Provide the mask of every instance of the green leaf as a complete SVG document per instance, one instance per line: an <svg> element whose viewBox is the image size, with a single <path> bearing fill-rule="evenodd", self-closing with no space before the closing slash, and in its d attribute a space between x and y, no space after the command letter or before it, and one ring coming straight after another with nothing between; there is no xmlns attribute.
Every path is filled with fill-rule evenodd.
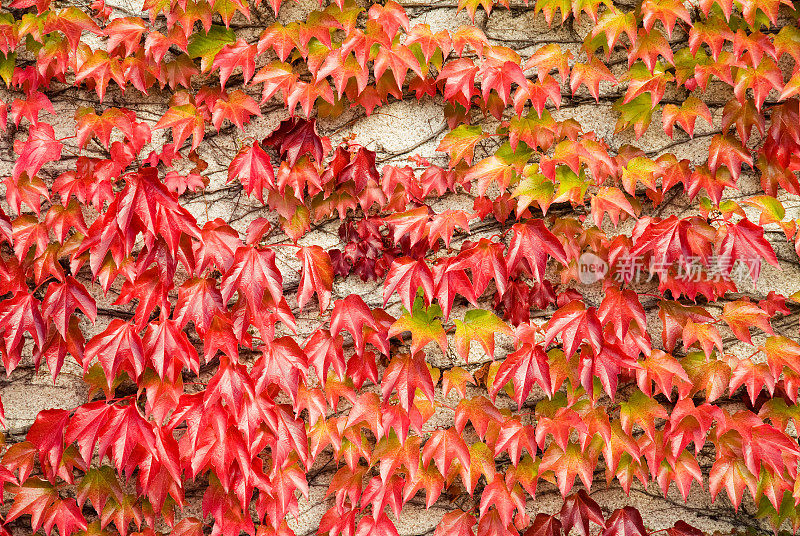
<svg viewBox="0 0 800 536"><path fill-rule="evenodd" d="M555 188L555 184L539 172L538 164L529 164L523 171L522 177L513 194L513 197L517 198L517 217L535 202L544 213L546 213L551 203Z"/></svg>
<svg viewBox="0 0 800 536"><path fill-rule="evenodd" d="M201 69L204 73L210 70L216 55L225 45L236 41L236 36L234 31L218 25L212 25L208 33L200 32L193 34L188 45L188 53L191 58L201 58Z"/></svg>
<svg viewBox="0 0 800 536"><path fill-rule="evenodd" d="M520 142L514 150L507 141L496 151L495 156L510 166L515 166L519 168L526 164L533 155L533 151L525 142Z"/></svg>
<svg viewBox="0 0 800 536"><path fill-rule="evenodd" d="M388 337L394 337L406 331L410 331L412 338L411 351L412 355L423 349L429 342L437 342L445 356L447 352L447 338L440 319L443 313L439 305L433 304L425 309L422 298L416 298L412 313L403 308L404 313L389 329Z"/></svg>
<svg viewBox="0 0 800 536"><path fill-rule="evenodd" d="M615 128L615 133L619 133L629 128L633 128L637 139L642 136L649 126L652 118L653 112L658 109L660 105L653 108L650 96L646 94L642 94L627 103L623 103L624 97L617 100L613 106L614 110L621 114Z"/></svg>
<svg viewBox="0 0 800 536"><path fill-rule="evenodd" d="M12 79L16 61L16 53L9 53L7 56L1 53L0 54L0 76L6 84L7 87L10 87L11 81Z"/></svg>
<svg viewBox="0 0 800 536"><path fill-rule="evenodd" d="M479 125L461 125L451 131L442 139L437 148L437 151L447 152L450 157L450 162L449 164L451 168L458 164L462 159L466 161L468 165L472 165L475 145L486 136Z"/></svg>
<svg viewBox="0 0 800 536"><path fill-rule="evenodd" d="M556 167L555 175L558 188L553 202L560 202L568 200L572 200L574 203L581 204L588 188L589 182L583 169L579 175L575 174L567 165L561 165Z"/></svg>
<svg viewBox="0 0 800 536"><path fill-rule="evenodd" d="M494 359L495 333L504 333L510 337L513 333L510 327L498 317L489 311L478 309L467 311L463 321L454 320L456 328L455 337L456 349L462 359L468 358L471 341L478 340L487 354Z"/></svg>

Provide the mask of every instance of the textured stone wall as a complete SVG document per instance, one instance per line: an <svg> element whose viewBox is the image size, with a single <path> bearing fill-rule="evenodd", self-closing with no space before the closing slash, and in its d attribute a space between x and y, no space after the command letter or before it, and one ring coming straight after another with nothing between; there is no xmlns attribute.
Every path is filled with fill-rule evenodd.
<svg viewBox="0 0 800 536"><path fill-rule="evenodd" d="M369 118L350 111L335 119L321 119L318 124L321 133L330 136L334 145L347 137L378 153L379 163L406 163L408 157L418 154L444 164L445 158L434 150L445 132L442 102L429 98L394 103L377 109ZM593 130L614 149L630 143L653 157L669 150L698 164L707 160L710 137L719 131L722 105L730 98L730 93L711 84L703 96L714 116L713 128L700 119L694 140L679 132L673 140L662 134L660 112L654 115L652 128L637 141L630 132L614 135L616 116L610 105L621 93L603 83L600 102L596 104L583 87L573 98L568 87L562 87L563 106L551 110L556 119L574 117L586 131ZM608 512L625 504L637 506L651 529L665 528L681 518L706 531L727 533L751 527L764 529L765 525L754 518L755 507L747 497L741 510L736 514L723 492L712 505L708 492L695 485L686 504L673 487L665 499L655 484L646 489L636 485L628 497L615 485L607 488L600 470L591 493ZM204 173L212 182L203 194L185 196L185 206L196 216L200 225L210 219L221 218L242 232L255 217L275 217L233 185L226 184L227 167L244 137L264 138L287 114L282 107L271 107L240 132L225 127L219 134L210 131L198 154L210 165ZM30 360L0 383L0 391L12 437L20 439L39 410L55 407L72 408L88 399L80 367L70 359L54 384L46 367L35 373ZM511 47L526 57L542 44L557 43L580 59L580 44L592 25L588 19L552 31L531 6L515 2L510 10L498 7L490 16L478 12L476 23L494 43ZM800 289L800 273L795 253L775 229L770 229L781 264L780 271L766 265L754 297L775 289L788 295ZM301 501L300 516L292 523L298 535L313 534L329 500L325 496L334 465L320 462L312 469L310 501ZM426 22L436 31L471 23L463 11L456 15L456 3L449 0L431 3L415 0L403 2L414 22ZM397 526L402 536L429 534L444 513L453 507L444 499L429 509L414 501L407 506ZM109 90L106 104L136 109L141 117L155 122L167 108L167 94L154 93L148 97ZM73 134L75 109L97 101L95 94L68 87L53 101L59 118L57 137ZM382 306L380 285L351 278L334 282L334 298L357 292L372 306ZM112 289L106 297L97 285L91 288L101 306L97 325L85 327L88 333L101 331L112 317L130 315L131 307L113 305L118 289ZM553 485L541 484L536 500L528 502L528 513L553 512L561 506L561 496ZM331 247L338 243L338 221L329 221L305 236L301 242ZM16 134L12 129L0 141L0 175L9 175L15 156L11 147ZM297 287L297 260L286 251L279 260L289 294ZM302 18L317 6L316 2L287 3L279 18L282 22ZM454 194L440 200L436 212L454 207L471 209L473 199L467 194ZM679 195L659 208L661 214L688 214L693 204ZM301 337L319 326L313 311L298 314ZM790 337L797 337L797 315L791 315L775 331ZM757 178L749 176L742 183L740 196L757 191ZM431 354L431 363L441 366L454 363L454 356ZM116 3L119 13L137 13L136 1ZM477 368L489 358L474 348L469 365ZM582 288L589 302L600 300L600 290L599 286ZM263 8L253 19L253 25L270 24L272 19ZM620 55L610 58L617 76L628 59ZM786 199L787 211L796 218L800 204L797 199ZM477 226L487 237L499 231L500 225ZM166 131L154 131L153 145L158 145ZM433 418L446 422L453 416L444 411ZM487 130L497 123L493 118L483 118ZM671 38L676 43L687 38L678 31ZM510 341L502 341L498 353L507 352ZM389 313L399 313L398 302L389 305ZM627 222L619 231L629 232L633 222ZM83 151L91 155L92 146Z"/></svg>

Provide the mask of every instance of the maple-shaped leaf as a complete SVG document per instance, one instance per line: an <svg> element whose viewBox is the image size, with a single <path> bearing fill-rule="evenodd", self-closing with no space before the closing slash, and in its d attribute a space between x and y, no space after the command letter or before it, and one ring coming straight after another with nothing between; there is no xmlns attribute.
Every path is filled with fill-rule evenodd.
<svg viewBox="0 0 800 536"><path fill-rule="evenodd" d="M222 96L214 101L211 124L219 131L224 120L227 119L240 129L244 129L245 125L250 122L252 115L261 116L260 108L257 102L251 97L239 89L229 94L223 92Z"/></svg>
<svg viewBox="0 0 800 536"><path fill-rule="evenodd" d="M275 187L274 172L269 156L261 147L259 143L255 142L250 146L243 147L231 162L228 171L228 183L238 178L248 195L253 195L264 204L263 190Z"/></svg>
<svg viewBox="0 0 800 536"><path fill-rule="evenodd" d="M433 304L426 308L421 301L417 299L411 312L404 310L404 314L391 325L388 333L388 337L395 337L406 331L410 331L412 338L411 351L414 355L419 352L430 342L436 342L445 356L447 352L447 338L441 322L442 310L437 304Z"/></svg>
<svg viewBox="0 0 800 536"><path fill-rule="evenodd" d="M555 187L553 182L542 174L538 172L538 165L532 164L524 168L522 178L513 193L513 197L517 198L517 205L516 210L518 215L522 214L535 202L545 215L554 197Z"/></svg>
<svg viewBox="0 0 800 536"><path fill-rule="evenodd" d="M752 89L754 95L756 108L759 112L771 89L780 92L784 92L783 74L777 64L770 58L760 58L754 68L744 67L737 69L735 77L734 88L734 93L739 101L744 103L746 99L746 93L747 89Z"/></svg>
<svg viewBox="0 0 800 536"><path fill-rule="evenodd" d="M0 301L0 332L6 351L10 351L22 345L23 335L26 330L32 337L37 347L42 348L45 341L45 323L40 310L40 304L29 292L18 292L9 299ZM6 371L10 374L14 367L10 367L6 362Z"/></svg>
<svg viewBox="0 0 800 536"><path fill-rule="evenodd" d="M56 500L46 511L43 526L46 533L51 535L53 527L58 527L58 533L65 536L88 529L85 517L77 505L74 499L70 498Z"/></svg>
<svg viewBox="0 0 800 536"><path fill-rule="evenodd" d="M700 117L706 120L709 125L713 125L712 117L707 105L699 99L692 95L684 101L680 107L674 104L666 104L662 110L662 118L665 132L671 139L673 136L673 129L676 122L691 137L693 137L697 118Z"/></svg>
<svg viewBox="0 0 800 536"><path fill-rule="evenodd" d="M457 460L462 468L469 468L471 464L470 452L468 447L461 435L453 428L446 428L448 429L435 431L427 441L422 451L421 458L422 462L426 467L432 460L443 475L448 474L453 461Z"/></svg>
<svg viewBox="0 0 800 536"><path fill-rule="evenodd" d="M309 246L298 249L297 256L302 264L301 278L298 288L298 305L302 309L313 293L317 294L321 311L328 309L333 283L333 266L329 254L319 246Z"/></svg>
<svg viewBox="0 0 800 536"><path fill-rule="evenodd" d="M201 70L204 72L209 72L214 62L215 57L223 47L235 41L237 36L233 30L217 25L210 25L205 32L198 32L191 35L186 51L191 58L201 58Z"/></svg>
<svg viewBox="0 0 800 536"><path fill-rule="evenodd" d="M548 256L552 257L567 266L568 262L565 251L561 243L555 235L549 230L541 219L531 219L524 223L515 224L512 228L513 233L508 251L507 266L509 273L514 273L518 266L522 267L527 274L539 281L543 281Z"/></svg>
<svg viewBox="0 0 800 536"><path fill-rule="evenodd" d="M352 336L356 350L359 356L363 355L365 347L364 328L370 328L376 331L381 330L371 311L362 298L356 294L351 294L346 297L335 302L333 310L331 314L330 329L332 336L337 336L341 331L345 330L349 332Z"/></svg>
<svg viewBox="0 0 800 536"><path fill-rule="evenodd" d="M662 220L655 219L643 222L641 233L637 233L634 246L630 251L630 255L635 256L651 252L660 260L670 263L686 263L688 259L695 257L705 260L710 256L712 244L714 237L714 230L703 221L699 219L691 218L686 219L671 216Z"/></svg>
<svg viewBox="0 0 800 536"><path fill-rule="evenodd" d="M709 150L708 167L712 172L716 172L720 165L726 166L735 181L737 181L741 171L742 164L746 164L752 168L753 161L746 147L738 140L732 136L717 134L712 138Z"/></svg>
<svg viewBox="0 0 800 536"><path fill-rule="evenodd" d="M677 0L664 1L646 0L642 5L642 11L644 28L650 32L656 20L661 22L666 30L668 37L672 38L672 33L676 23L677 19L681 19L687 24L692 26L692 19L684 5Z"/></svg>
<svg viewBox="0 0 800 536"><path fill-rule="evenodd" d="M316 130L316 119L306 120L296 118L285 119L263 142L264 145L278 148L281 154L290 166L294 166L302 155L312 156L315 162L321 163L325 154L331 149L329 139L319 136Z"/></svg>
<svg viewBox="0 0 800 536"><path fill-rule="evenodd" d="M623 342L632 323L642 332L646 332L647 324L645 311L637 294L630 290L621 290L614 287L609 287L597 312L598 317L603 325L611 324L618 340Z"/></svg>
<svg viewBox="0 0 800 536"><path fill-rule="evenodd" d="M496 474L494 480L487 485L481 496L480 511L481 517L485 517L487 510L491 507L498 513L502 526L508 526L512 523L514 509L518 509L520 512L524 510L525 501L522 495L522 490L520 486L516 486L509 490L503 477ZM482 532L479 527L479 534Z"/></svg>
<svg viewBox="0 0 800 536"><path fill-rule="evenodd" d="M214 54L213 63L210 70L219 69L220 85L223 90L228 79L236 67L241 67L245 85L252 78L255 70L255 64L256 46L247 44L244 40L240 39L233 43L226 43Z"/></svg>
<svg viewBox="0 0 800 536"><path fill-rule="evenodd" d="M641 515L637 509L627 506L620 509L615 510L607 520L602 536L647 536L648 532L645 528Z"/></svg>
<svg viewBox="0 0 800 536"><path fill-rule="evenodd" d="M642 392L649 396L653 393L651 382L655 384L659 391L671 400L673 388L677 385L680 398L686 393L686 389L691 387L691 381L680 363L674 357L659 350L654 349L646 359L640 363L642 367L636 371L638 385Z"/></svg>
<svg viewBox="0 0 800 536"><path fill-rule="evenodd" d="M94 323L97 313L97 306L95 301L89 294L81 283L71 276L67 276L62 283L50 283L42 302L42 312L44 316L53 320L58 331L63 337L67 337L70 318L78 308Z"/></svg>
<svg viewBox="0 0 800 536"><path fill-rule="evenodd" d="M617 226L622 215L625 214L632 217L636 217L637 213L630 201L623 191L615 187L603 187L591 198L591 209L593 218L597 227L601 228L604 215L607 214L615 226Z"/></svg>
<svg viewBox="0 0 800 536"><path fill-rule="evenodd" d="M29 127L28 138L25 142L18 140L14 140L14 150L19 156L14 165L12 178L15 182L24 172L30 177L35 177L43 165L48 162L59 160L61 156L63 145L55 136L53 126L47 123L40 123Z"/></svg>
<svg viewBox="0 0 800 536"><path fill-rule="evenodd" d="M428 237L432 246L440 237L444 242L446 247L450 247L454 232L456 227L460 227L469 233L469 222L471 215L464 211L460 210L447 210L439 214L433 216L428 229L430 233Z"/></svg>
<svg viewBox="0 0 800 536"><path fill-rule="evenodd" d="M468 165L472 165L473 155L476 144L486 137L482 129L479 125L459 125L456 129L452 130L442 139L437 147L437 151L447 152L450 157L450 167L452 168L463 159Z"/></svg>
<svg viewBox="0 0 800 536"><path fill-rule="evenodd" d="M566 356L572 356L585 339L595 351L599 352L603 344L601 324L593 307L587 308L581 301L573 301L558 309L548 323L544 344L549 345L558 335L561 339Z"/></svg>
<svg viewBox="0 0 800 536"><path fill-rule="evenodd" d="M197 351L188 338L185 332L181 330L175 320L168 319L157 324L150 323L142 339L145 351L157 374L162 378L170 378L176 363L187 368L197 374L199 373L199 357Z"/></svg>
<svg viewBox="0 0 800 536"><path fill-rule="evenodd" d="M108 379L111 380L116 377L117 371L121 368L130 374L133 378L137 378L142 374L145 364L143 343L134 326L130 323L120 319L114 319L103 332L90 339L86 346L83 367L86 372L91 362L96 359L99 361Z"/></svg>
<svg viewBox="0 0 800 536"><path fill-rule="evenodd" d="M202 115L197 109L194 104L188 103L170 107L153 128L156 129L171 128L173 141L177 147L181 147L191 134L192 140L191 150L196 150L204 136L204 121Z"/></svg>
<svg viewBox="0 0 800 536"><path fill-rule="evenodd" d="M182 329L189 321L193 321L197 329L202 332L207 330L217 312L224 310L223 302L220 291L216 287L216 280L208 278L193 278L186 281L178 290L178 297L174 312L174 318Z"/></svg>
<svg viewBox="0 0 800 536"><path fill-rule="evenodd" d="M513 333L510 327L492 312L480 309L474 309L466 312L463 321L455 320L456 330L454 340L457 352L462 359L468 360L471 342L476 339L488 355L494 360L495 334L502 333L512 337Z"/></svg>
<svg viewBox="0 0 800 536"><path fill-rule="evenodd" d="M720 262L723 273L728 274L737 259L748 267L752 280L757 282L760 272L762 259L766 260L769 264L778 267L778 262L773 248L764 237L764 229L746 219L742 219L735 224L726 226L726 233L719 245Z"/></svg>
<svg viewBox="0 0 800 536"><path fill-rule="evenodd" d="M788 338L781 336L766 337L766 343L760 348L766 356L767 362L774 377L779 378L785 367L795 372L800 372L800 344Z"/></svg>
<svg viewBox="0 0 800 536"><path fill-rule="evenodd" d="M393 260L386 277L383 290L385 307L394 292L398 293L405 308L410 311L413 307L413 303L419 289L422 288L426 305L430 305L434 292L433 274L424 260L416 260L406 257Z"/></svg>
<svg viewBox="0 0 800 536"><path fill-rule="evenodd" d="M560 517L565 536L567 536L574 527L580 536L589 536L589 523L591 522L603 528L605 527L605 521L600 507L594 500L590 498L587 492L583 490L579 490L578 492L565 498L560 513Z"/></svg>
<svg viewBox="0 0 800 536"><path fill-rule="evenodd" d="M615 133L619 133L628 128L633 127L637 139L641 137L648 128L652 119L652 115L655 110L652 105L652 99L647 95L643 94L626 103L624 103L622 98L614 103L613 109L619 112L620 116L615 127Z"/></svg>
<svg viewBox="0 0 800 536"><path fill-rule="evenodd" d="M58 500L58 493L55 487L48 482L34 477L28 479L14 490L14 501L10 508L6 518L6 522L10 522L24 514L31 514L31 527L33 531L37 531L43 524L45 514L53 503Z"/></svg>
<svg viewBox="0 0 800 536"><path fill-rule="evenodd" d="M473 288L476 297L482 295L486 289L490 280L494 279L496 287L500 293L505 293L508 277L508 272L503 253L503 245L482 237L477 243L463 250L449 268L449 270L469 269L472 275Z"/></svg>
<svg viewBox="0 0 800 536"><path fill-rule="evenodd" d="M671 528L667 529L668 536L702 536L703 532L701 530L694 527L682 520L678 520Z"/></svg>
<svg viewBox="0 0 800 536"><path fill-rule="evenodd" d="M748 470L744 461L733 456L725 456L717 459L712 466L709 476L709 492L713 500L724 486L733 505L737 510L741 503L745 487L749 489L754 497L757 492L757 478Z"/></svg>
<svg viewBox="0 0 800 536"><path fill-rule="evenodd" d="M446 513L436 527L434 536L474 536L474 526L477 522L476 517L469 512L456 510L456 511Z"/></svg>
<svg viewBox="0 0 800 536"><path fill-rule="evenodd" d="M237 289L246 298L251 307L256 307L262 303L264 292L268 291L275 302L279 302L283 294L283 285L282 276L276 265L275 254L271 249L258 249L251 246L243 246L236 250L233 264L223 277L221 287L222 302L227 302Z"/></svg>
<svg viewBox="0 0 800 536"><path fill-rule="evenodd" d="M560 536L562 533L562 525L558 518L554 516L542 513L538 513L534 519L532 524L523 534L523 536Z"/></svg>
<svg viewBox="0 0 800 536"><path fill-rule="evenodd" d="M494 398L501 388L511 380L514 385L514 398L519 408L524 404L535 382L540 386L548 397L552 397L553 393L547 355L540 345L524 343L519 349L507 356L500 366L496 373L490 393Z"/></svg>
<svg viewBox="0 0 800 536"><path fill-rule="evenodd" d="M112 52L119 46L124 47L125 52L124 55L129 57L137 49L141 46L140 39L146 29L144 22L139 17L121 17L113 20L105 27L105 31L109 38L107 45L108 51Z"/></svg>
<svg viewBox="0 0 800 536"><path fill-rule="evenodd" d="M581 85L585 85L593 98L599 103L600 83L604 81L613 83L617 80L606 65L595 56L591 55L588 63L576 63L573 67L570 82L570 87L573 96Z"/></svg>
<svg viewBox="0 0 800 536"><path fill-rule="evenodd" d="M460 103L467 108L473 96L476 92L475 83L475 78L480 68L471 59L465 58L459 58L451 60L444 64L438 75L437 82L444 82L444 90L443 95L446 100Z"/></svg>
<svg viewBox="0 0 800 536"><path fill-rule="evenodd" d="M458 393L461 398L467 397L466 396L467 383L476 384L475 379L472 374L461 367L456 366L442 373L442 388L445 396L448 396L451 391L454 390Z"/></svg>
<svg viewBox="0 0 800 536"><path fill-rule="evenodd" d="M575 476L579 476L582 482L587 489L591 487L593 471L596 461L597 455L590 452L583 452L578 444L570 442L565 450L552 442L543 455L539 469L540 473L552 470L555 474L558 487L562 495L566 495L574 485ZM589 446L586 451L593 447Z"/></svg>
<svg viewBox="0 0 800 536"><path fill-rule="evenodd" d="M774 334L771 326L769 322L769 315L756 304L742 300L738 300L734 302L726 302L723 309L722 317L739 340L752 344L749 327L757 327L769 334Z"/></svg>
<svg viewBox="0 0 800 536"><path fill-rule="evenodd" d="M387 405L392 392L396 390L401 407L408 412L414 402L416 389L420 390L429 400L433 400L434 394L433 381L424 354L420 352L415 354L403 353L395 355L384 373L381 383L381 389L384 400L384 405Z"/></svg>
<svg viewBox="0 0 800 536"><path fill-rule="evenodd" d="M342 336L332 337L328 330L321 329L314 332L305 343L304 351L308 357L311 364L315 367L318 377L322 378L326 378L328 369L333 368L334 372L341 378L345 378L345 364L342 346Z"/></svg>

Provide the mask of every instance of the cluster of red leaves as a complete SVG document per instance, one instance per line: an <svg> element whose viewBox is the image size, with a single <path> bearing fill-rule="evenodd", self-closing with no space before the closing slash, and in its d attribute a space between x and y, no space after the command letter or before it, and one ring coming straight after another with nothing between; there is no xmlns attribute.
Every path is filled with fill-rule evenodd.
<svg viewBox="0 0 800 536"><path fill-rule="evenodd" d="M639 512L626 506L606 518L584 490L569 496L577 477L588 490L598 467L627 492L636 480L688 495L694 482L715 497L723 490L738 509L746 490L773 526L800 525L797 424L800 387L800 343L773 330L792 313L785 295L748 293L733 275L741 266L755 282L764 263L779 265L763 227L772 224L800 251L799 229L776 196L800 194L800 74L785 67L800 61L800 18L788 1L703 1L691 12L678 0L645 0L636 11L602 2L536 1L546 20L587 17L594 22L577 57L556 44L541 46L526 60L469 25L451 33L412 23L399 4L337 2L288 24L274 23L249 42L234 24L260 7L240 0L145 2L151 18L111 17L113 10L96 0L90 10L51 7L49 0L14 0L0 16L0 76L19 97L0 108L3 127L11 114L16 162L4 183L8 214L0 211L0 356L9 375L26 359L46 364L55 380L69 355L83 370L91 399L77 408L42 411L23 440L2 447L0 487L10 492L2 533L29 515L31 529L70 534L137 533L291 535L288 519L309 492L309 475L331 474L319 535L392 535L408 501L457 503L436 528L436 536L588 535L591 521L607 536L648 536ZM379 165L375 152L354 143L333 144L318 133L316 121L359 105L368 113L391 100L442 98L448 130L438 147L450 161ZM659 108L667 135L694 136L697 119L714 122L699 94L711 84L730 95L702 163L624 145L616 149L572 118L557 120L549 112L567 97L581 103L581 85L599 102L601 84L626 88L616 104L618 133L630 126L641 137ZM247 138L227 167L227 180L265 207L243 234L221 218L200 223L184 204L185 194L206 189L204 153L206 129L243 128L280 94L289 117L262 140ZM170 105L157 122L102 103L106 92L170 91ZM95 90L103 110L77 109L74 132L61 132L50 97L72 85ZM560 516L526 516L526 504L543 481L567 496ZM334 281L381 281L383 304L336 292ZM340 243L329 250L302 240L311 228L338 218ZM690 214L659 216L652 210L680 192L697 202ZM580 278L586 252L608 267L610 275L592 287ZM733 200L724 195L748 177L757 170L762 191ZM436 211L436 200L468 192L474 206ZM628 58L628 69L616 77L605 63L613 55ZM312 328L300 333L298 313L313 310ZM669 530L671 536L699 535L682 521ZM74 134L79 155L64 159L65 141ZM296 293L289 287L289 260L299 266ZM494 132L483 131L480 113L500 122ZM153 130L169 129L171 141L153 143ZM200 496L202 519L183 513ZM460 1L470 14L492 2ZM636 220L626 234L616 229L623 220Z"/></svg>

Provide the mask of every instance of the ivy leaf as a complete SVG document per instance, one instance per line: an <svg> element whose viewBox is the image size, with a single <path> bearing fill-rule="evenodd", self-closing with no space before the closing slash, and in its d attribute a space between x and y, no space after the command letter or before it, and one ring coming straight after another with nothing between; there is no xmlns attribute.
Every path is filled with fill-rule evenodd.
<svg viewBox="0 0 800 536"><path fill-rule="evenodd" d="M449 270L469 269L472 275L474 294L477 297L483 294L487 287L490 280L494 279L497 289L501 294L505 292L508 276L505 259L503 253L503 245L482 237L477 243L463 250L449 268Z"/></svg>
<svg viewBox="0 0 800 536"><path fill-rule="evenodd" d="M451 60L444 64L437 78L437 82L444 82L444 98L449 101L456 102L468 107L472 97L476 90L474 86L475 77L479 69L472 60L465 58Z"/></svg>
<svg viewBox="0 0 800 536"><path fill-rule="evenodd" d="M343 330L347 330L352 335L356 350L359 356L363 355L365 347L364 328L366 327L378 331L379 327L369 308L360 296L352 294L344 298L336 301L331 316L330 329L332 336L336 336Z"/></svg>
<svg viewBox="0 0 800 536"><path fill-rule="evenodd" d="M530 392L535 382L540 386L548 397L552 398L553 392L547 355L540 345L525 343L516 351L508 355L502 363L496 373L490 393L494 398L501 388L511 380L514 385L514 399L518 407L522 407Z"/></svg>
<svg viewBox="0 0 800 536"><path fill-rule="evenodd" d="M708 168L714 173L718 170L720 165L724 165L729 171L735 181L738 181L742 164L746 164L752 168L753 161L746 147L743 146L741 142L729 135L724 135L717 134L712 138L709 150Z"/></svg>
<svg viewBox="0 0 800 536"><path fill-rule="evenodd" d="M414 299L421 287L426 305L430 305L434 292L433 274L424 260L416 260L406 257L394 260L385 278L383 293L385 308L392 294L398 293L406 310L412 310Z"/></svg>
<svg viewBox="0 0 800 536"><path fill-rule="evenodd" d="M24 514L31 514L31 526L34 531L38 530L44 521L45 514L53 503L58 500L58 495L57 491L53 485L46 481L36 478L29 478L20 486L15 491L15 496L14 501L10 508L5 522L10 522Z"/></svg>
<svg viewBox="0 0 800 536"><path fill-rule="evenodd" d="M544 274L549 255L564 265L568 264L565 251L561 243L557 238L545 225L542 219L531 219L524 223L515 224L512 228L513 234L509 246L507 264L509 273L513 273L519 265L529 275L540 282L544 280Z"/></svg>
<svg viewBox="0 0 800 536"><path fill-rule="evenodd" d="M42 303L42 312L44 316L53 319L56 327L62 337L68 337L68 328L70 317L79 308L94 324L97 314L97 307L95 301L88 293L83 285L71 276L67 276L63 283L51 283L48 287Z"/></svg>
<svg viewBox="0 0 800 536"><path fill-rule="evenodd" d="M538 165L531 164L524 169L522 177L513 194L517 201L516 209L518 217L535 202L536 202L543 214L546 214L551 204L555 189L554 183L542 174L538 172Z"/></svg>
<svg viewBox="0 0 800 536"><path fill-rule="evenodd" d="M384 400L384 405L388 404L390 394L396 389L401 407L408 412L414 402L416 389L420 389L429 400L434 400L434 388L432 378L423 353L414 354L402 353L395 355L384 373L381 383L381 389Z"/></svg>
<svg viewBox="0 0 800 536"><path fill-rule="evenodd" d="M269 156L256 141L251 146L242 148L231 163L228 169L228 183L236 179L240 181L248 195L254 195L260 202L264 203L263 190L275 188L274 170Z"/></svg>
<svg viewBox="0 0 800 536"><path fill-rule="evenodd" d="M601 536L645 536L648 534L640 514L634 507L627 506L620 509L615 510L608 519L604 530Z"/></svg>
<svg viewBox="0 0 800 536"><path fill-rule="evenodd" d="M530 526L522 536L560 536L562 532L562 523L554 516L542 513L538 513L535 517L531 527Z"/></svg>
<svg viewBox="0 0 800 536"><path fill-rule="evenodd" d="M236 42L236 35L233 30L216 25L212 25L207 32L199 32L192 35L189 41L187 51L191 58L201 58L201 71L206 72L210 72L216 56L222 49L225 45Z"/></svg>
<svg viewBox="0 0 800 536"><path fill-rule="evenodd" d="M742 300L738 300L734 302L726 302L723 309L722 317L734 333L738 339L752 345L749 327L757 327L769 334L774 334L771 326L769 322L769 315L755 304Z"/></svg>
<svg viewBox="0 0 800 536"><path fill-rule="evenodd" d="M447 340L444 329L441 323L442 309L435 303L426 308L420 300L416 300L412 311L404 310L404 314L395 322L391 326L388 333L389 337L394 337L406 331L410 332L412 337L411 350L412 354L419 353L429 342L436 342L444 355L447 355Z"/></svg>
<svg viewBox="0 0 800 536"><path fill-rule="evenodd" d="M47 123L39 123L30 127L26 141L14 140L14 151L20 155L14 165L12 178L15 182L24 172L30 177L35 177L45 163L61 159L63 144L55 138L53 126Z"/></svg>
<svg viewBox="0 0 800 536"><path fill-rule="evenodd" d="M684 101L680 108L676 105L672 104L666 104L663 108L662 113L662 117L665 133L671 138L673 138L673 128L676 123L692 138L694 133L696 121L698 117L703 118L709 125L713 125L713 120L707 105L695 96L692 95Z"/></svg>
<svg viewBox="0 0 800 536"><path fill-rule="evenodd" d="M458 354L463 359L468 360L471 341L478 340L486 353L494 360L495 333L503 333L511 337L513 333L510 327L498 317L489 311L478 309L466 311L463 321L455 320L456 331L454 340Z"/></svg>
<svg viewBox="0 0 800 536"><path fill-rule="evenodd" d="M591 198L591 209L593 218L596 226L601 229L604 216L607 213L614 226L618 225L621 215L624 213L632 217L636 217L636 211L624 192L618 188L614 187L603 187Z"/></svg>
<svg viewBox="0 0 800 536"><path fill-rule="evenodd" d="M461 435L456 432L454 428L449 428L445 430L439 430L433 433L426 443L422 451L422 462L426 467L432 460L443 475L448 474L453 461L457 460L462 468L469 468L471 465L471 461L469 449Z"/></svg>
<svg viewBox="0 0 800 536"><path fill-rule="evenodd" d="M565 353L569 358L573 355L583 340L587 341L596 353L601 350L603 343L601 325L593 307L587 308L581 301L573 301L557 310L548 323L544 344L549 345L557 336L561 337Z"/></svg>
<svg viewBox="0 0 800 536"><path fill-rule="evenodd" d="M191 134L192 140L191 150L196 150L204 136L204 122L202 116L193 104L188 103L170 107L153 128L155 129L172 128L173 141L179 148L187 139Z"/></svg>
<svg viewBox="0 0 800 536"><path fill-rule="evenodd" d="M468 512L456 511L446 513L436 528L434 536L474 536L474 532L473 528L477 521L473 515Z"/></svg>
<svg viewBox="0 0 800 536"><path fill-rule="evenodd" d="M436 150L447 152L450 157L450 168L452 168L462 160L466 161L467 165L472 165L474 149L477 143L486 137L482 129L479 125L461 125L455 129L450 131L440 142Z"/></svg>
<svg viewBox="0 0 800 536"><path fill-rule="evenodd" d="M328 309L333 283L333 266L329 254L319 246L309 246L298 249L297 256L302 264L301 278L298 289L298 306L302 309L314 292L317 294L321 311Z"/></svg>
<svg viewBox="0 0 800 536"><path fill-rule="evenodd" d="M615 126L615 133L619 133L628 128L633 127L637 139L641 137L650 125L653 112L657 109L652 107L651 98L643 94L626 103L621 99L615 102L612 108L621 114Z"/></svg>

